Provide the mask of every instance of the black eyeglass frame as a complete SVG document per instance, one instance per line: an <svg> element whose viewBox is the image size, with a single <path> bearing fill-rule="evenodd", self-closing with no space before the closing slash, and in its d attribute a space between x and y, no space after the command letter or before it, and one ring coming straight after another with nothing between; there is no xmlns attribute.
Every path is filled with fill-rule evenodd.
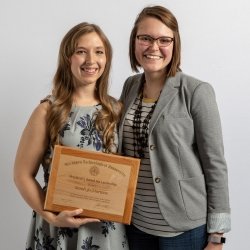
<svg viewBox="0 0 250 250"><path fill-rule="evenodd" d="M149 46L154 44L155 41L159 47L168 47L174 40L174 38L166 36L162 36L155 38L152 37L152 36L144 34L140 35L137 35L136 37L140 43L141 41L142 45L144 42L144 44ZM171 41L166 45L159 44L159 39L163 39L161 38L165 39L169 39ZM146 42L142 40L140 40L140 37L145 37L149 39L147 43L147 40Z"/></svg>

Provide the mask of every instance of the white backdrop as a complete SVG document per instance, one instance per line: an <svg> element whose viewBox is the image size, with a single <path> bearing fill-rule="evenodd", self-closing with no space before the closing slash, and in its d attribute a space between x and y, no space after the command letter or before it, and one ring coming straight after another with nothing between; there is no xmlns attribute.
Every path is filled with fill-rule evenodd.
<svg viewBox="0 0 250 250"><path fill-rule="evenodd" d="M30 114L39 101L50 91L52 78L56 67L59 44L65 33L74 25L83 21L93 22L100 25L111 41L114 51L110 93L118 98L124 81L131 73L128 57L128 47L129 35L136 16L142 8L150 4L161 4L170 9L176 16L179 22L182 41L182 70L186 73L211 83L215 89L222 120L225 148L225 152L229 170L229 180L232 214L232 231L227 235L228 241L225 250L249 250L248 240L250 232L250 201L248 192L250 185L249 153L250 149L250 112L249 108L250 86L249 64L250 48L250 31L249 24L250 2L246 0L211 0L207 1L193 0L184 1L178 0L161 1L135 0L118 1L120 0L91 1L77 0L28 0L24 1L12 0L0 0L0 82L1 86L0 113L0 250L24 249L31 215L31 210L22 199L14 185L12 175L14 158L20 136Z"/></svg>

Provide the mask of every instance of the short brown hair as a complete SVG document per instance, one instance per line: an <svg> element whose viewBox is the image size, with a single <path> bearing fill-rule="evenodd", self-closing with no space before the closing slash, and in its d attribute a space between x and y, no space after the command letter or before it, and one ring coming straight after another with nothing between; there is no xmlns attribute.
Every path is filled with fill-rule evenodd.
<svg viewBox="0 0 250 250"><path fill-rule="evenodd" d="M136 72L139 72L138 67L140 67L140 65L137 60L135 56L135 42L139 23L144 19L148 17L152 17L158 19L173 31L174 39L173 43L174 42L172 59L168 66L167 65L166 71L167 77L172 76L173 76L179 71L181 71L180 67L181 51L181 44L179 31L177 19L175 17L169 10L164 7L160 6L154 6L150 7L146 7L140 12L135 21L134 26L131 32L130 39L129 50L130 62L132 70Z"/></svg>

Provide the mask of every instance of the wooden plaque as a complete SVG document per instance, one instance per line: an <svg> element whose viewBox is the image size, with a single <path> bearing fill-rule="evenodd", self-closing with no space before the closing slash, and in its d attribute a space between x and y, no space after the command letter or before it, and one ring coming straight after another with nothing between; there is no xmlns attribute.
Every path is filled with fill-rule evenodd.
<svg viewBox="0 0 250 250"><path fill-rule="evenodd" d="M78 208L82 208L83 212L81 216L96 218L103 220L113 221L126 224L130 224L140 164L140 159L96 152L56 145L54 149L53 159L52 159L50 176L45 201L44 209L49 211L58 212L65 210L72 210Z"/></svg>

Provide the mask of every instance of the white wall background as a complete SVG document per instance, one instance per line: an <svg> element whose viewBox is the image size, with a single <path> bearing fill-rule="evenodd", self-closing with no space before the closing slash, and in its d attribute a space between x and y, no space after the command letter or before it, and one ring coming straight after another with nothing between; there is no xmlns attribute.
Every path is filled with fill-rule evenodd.
<svg viewBox="0 0 250 250"><path fill-rule="evenodd" d="M93 22L100 25L110 39L114 50L113 66L110 93L118 98L124 81L131 73L128 57L128 44L129 36L135 17L144 6L151 4L161 4L169 8L176 16L179 22L182 41L182 71L211 83L215 89L222 120L226 157L228 162L232 213L232 231L227 235L228 241L225 250L249 250L249 245L248 241L250 232L250 201L248 192L250 188L250 170L249 166L250 136L250 112L249 108L250 88L249 60L250 52L250 31L249 24L250 2L246 0L211 0L207 1L193 0L184 1L178 0L153 1L143 0L128 0L124 1L114 0L97 1L71 0L27 0L23 1L13 0L0 0L0 94L0 244L0 250L24 249L31 213L30 208L25 204L14 185L12 175L14 158L20 136L30 114L39 101L50 91L52 79L56 66L59 43L66 32L77 23L84 21Z"/></svg>

